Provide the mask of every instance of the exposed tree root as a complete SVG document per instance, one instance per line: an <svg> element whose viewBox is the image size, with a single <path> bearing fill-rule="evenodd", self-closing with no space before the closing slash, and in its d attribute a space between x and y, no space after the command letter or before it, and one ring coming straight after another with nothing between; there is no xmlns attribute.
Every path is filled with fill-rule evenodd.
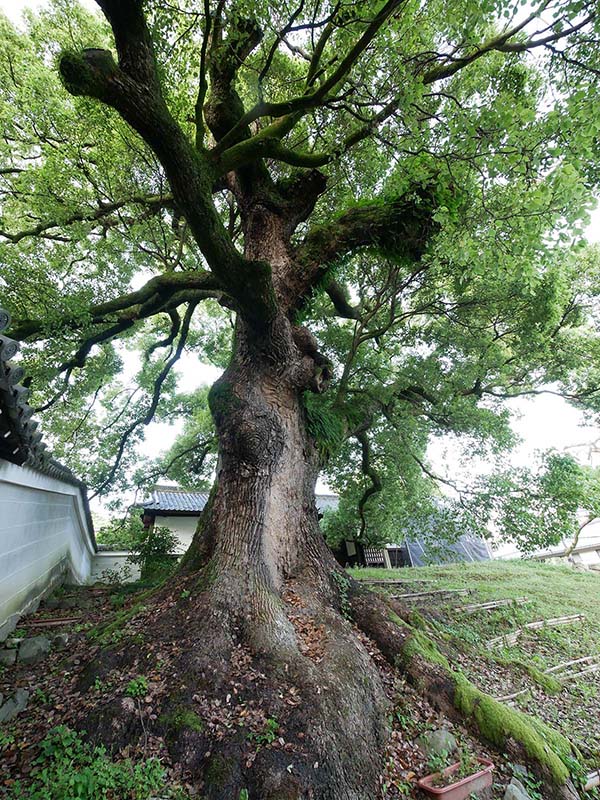
<svg viewBox="0 0 600 800"><path fill-rule="evenodd" d="M296 639L295 651L285 647L281 655L261 645L270 638L270 618L267 632L258 637L256 619L251 625L238 614L226 618L222 595L217 606L210 588L194 595L194 579L188 576L160 591L138 614L125 621L114 643L115 627L99 637L106 645L98 658L83 671L79 689L85 691L97 681L119 680L121 687L132 677L157 672L154 653L162 653L158 680L150 680L151 701L140 708L120 691L100 704L95 714L79 721L92 737L115 749L131 743L139 745L147 735L164 737L172 760L208 800L237 800L243 789L255 800L317 799L330 800L369 800L376 796L383 752L389 734L386 722L387 701L377 668L352 627L335 609L322 605L304 586L287 587L279 604Z"/></svg>
<svg viewBox="0 0 600 800"><path fill-rule="evenodd" d="M559 733L535 718L504 705L478 689L459 671L454 670L434 639L424 631L409 624L381 601L374 603L373 597L355 586L351 602L356 623L378 646L390 662L403 669L413 684L426 695L430 703L450 718L464 722L482 739L510 754L513 760L526 762L544 783L544 797L548 800L574 800L578 795L570 779L569 764L578 755L568 740Z"/></svg>
<svg viewBox="0 0 600 800"><path fill-rule="evenodd" d="M82 668L78 689L87 696L94 685L103 684L94 711L78 718L75 710L68 721L115 752L130 747L163 757L173 768L173 775L192 785L205 800L237 800L241 797L257 800L373 800L380 795L379 781L389 732L387 725L389 702L380 670L369 650L377 649L394 668L403 671L433 706L455 721L465 722L477 736L504 750L514 760L527 763L543 781L546 800L573 800L578 796L568 779L569 742L532 718L506 707L476 689L452 665L430 634L402 618L403 610L350 581L340 583L337 609L306 584L287 584L277 602L280 615L268 614L263 621L243 615L244 603L215 594L220 583L205 574L181 575L93 634L100 647L93 662ZM146 697L129 697L128 682L141 676L149 679ZM271 628L283 618L291 633L278 638ZM280 651L264 642L288 642ZM354 621L345 619L340 610L351 610Z"/></svg>

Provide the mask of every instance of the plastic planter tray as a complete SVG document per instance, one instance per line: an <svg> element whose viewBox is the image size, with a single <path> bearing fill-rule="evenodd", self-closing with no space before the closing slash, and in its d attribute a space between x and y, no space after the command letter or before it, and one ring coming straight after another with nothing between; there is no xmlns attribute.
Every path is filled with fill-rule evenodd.
<svg viewBox="0 0 600 800"><path fill-rule="evenodd" d="M436 787L431 784L440 773L431 774L419 780L418 785L425 793L433 797L442 797L446 800L465 800L471 793L480 791L492 785L492 773L494 766L492 762L484 758L477 758L482 769L475 773L445 787ZM442 775L447 778L460 769L460 764L456 763L443 770Z"/></svg>

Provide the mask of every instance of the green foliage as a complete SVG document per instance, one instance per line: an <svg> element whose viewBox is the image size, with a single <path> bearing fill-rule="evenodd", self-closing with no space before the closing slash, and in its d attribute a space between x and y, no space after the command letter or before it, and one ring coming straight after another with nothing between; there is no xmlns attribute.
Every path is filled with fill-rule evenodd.
<svg viewBox="0 0 600 800"><path fill-rule="evenodd" d="M272 744L277 739L280 726L277 720L273 718L267 718L263 729L260 733L249 732L247 736L248 740L254 742L258 745L265 745Z"/></svg>
<svg viewBox="0 0 600 800"><path fill-rule="evenodd" d="M96 534L96 539L99 544L112 547L117 550L135 550L143 536L145 531L140 515L139 508L129 512L126 517L113 519L108 524L101 527Z"/></svg>
<svg viewBox="0 0 600 800"><path fill-rule="evenodd" d="M139 565L141 569L141 576L143 580L157 580L165 577L174 569L176 562L173 555L177 549L179 542L176 534L166 527L154 525L144 531L134 548L134 555L130 557L131 562Z"/></svg>
<svg viewBox="0 0 600 800"><path fill-rule="evenodd" d="M444 750L438 753L433 753L428 757L427 768L430 773L441 773L449 766L458 762L459 766L457 770L447 777L440 775L434 780L432 785L439 787L448 786L461 780L471 775L480 769L479 762L467 748L462 747L457 755L452 755L448 752Z"/></svg>
<svg viewBox="0 0 600 800"><path fill-rule="evenodd" d="M10 747L14 744L16 740L15 735L13 731L3 726L0 730L0 751L6 749Z"/></svg>
<svg viewBox="0 0 600 800"><path fill-rule="evenodd" d="M431 773L441 772L452 763L450 759L450 754L446 749L439 752L434 752L429 755L427 761L427 770Z"/></svg>
<svg viewBox="0 0 600 800"><path fill-rule="evenodd" d="M148 679L144 676L138 676L130 680L125 691L126 695L133 698L137 698L145 696L148 692Z"/></svg>
<svg viewBox="0 0 600 800"><path fill-rule="evenodd" d="M134 764L129 760L115 762L111 761L104 747L92 745L83 741L77 733L65 726L59 726L52 729L40 745L41 754L34 762L30 783L26 789L19 781L11 787L7 796L11 800L19 800L26 796L32 800L109 800L114 797L146 800L165 788L166 773L158 759L152 758Z"/></svg>
<svg viewBox="0 0 600 800"><path fill-rule="evenodd" d="M51 703L51 697L39 687L37 687L33 693L33 700L42 705L47 705Z"/></svg>
<svg viewBox="0 0 600 800"><path fill-rule="evenodd" d="M569 455L548 451L542 454L537 470L521 468L503 471L481 480L477 500L483 498L490 514L494 516L498 530L503 540L514 541L521 551L527 553L539 548L546 548L564 541L575 547L582 529L600 516L600 469L582 465Z"/></svg>
<svg viewBox="0 0 600 800"><path fill-rule="evenodd" d="M543 788L542 782L538 781L528 772L525 775L521 770L515 776L524 786L531 800L543 800L543 795L541 792Z"/></svg>
<svg viewBox="0 0 600 800"><path fill-rule="evenodd" d="M329 540L358 534L356 508L363 505L365 542L393 541L409 520L445 531L450 541L459 529L480 530L506 483L499 479L479 504L442 503L426 459L428 445L440 436L460 436L466 454L500 460L514 442L503 400L550 384L595 413L599 410L600 340L594 308L600 293L599 248L585 246L582 235L600 178L598 151L598 47L591 30L581 29L530 56L513 45L496 49L497 37L519 21L523 5L516 2L408 2L369 39L368 55L348 60L374 14L374 3L339 3L325 10L314 0L300 4L294 19L294 44L276 32L288 29L288 5L239 0L233 14L226 3L224 38L237 36L232 23L247 15L263 33L262 41L236 68L235 88L243 107L313 98L315 105L293 117L256 120L261 200L300 198L289 254L300 252L308 230L313 240L304 255L318 258L337 236L352 234L303 295L291 303L317 336L335 374L328 395L305 397L306 417L330 482L343 496L337 520L328 522ZM184 311L195 294L187 287L173 305L161 290L125 303L118 301L151 278L195 276L207 266L206 253L225 242L236 254L248 246L235 197L212 194L215 217L196 240L189 223L197 211L175 205L155 153L113 109L82 96L76 78L85 71L89 90L113 69L113 37L105 20L71 0L54 0L38 13L28 13L20 30L1 17L0 97L2 197L0 240L3 300L18 321L34 404L44 408L42 423L57 456L100 493L147 487L163 474L196 488L210 483L216 462L216 441L205 389L182 393L172 369L154 403L154 390L178 340L174 307ZM166 106L185 139L193 140L204 9L188 1L146 6ZM235 308L250 297L261 300L259 274L269 276L269 265L254 263L248 274L233 275L240 297L210 291L194 312L185 349L198 360L222 368L230 361ZM161 423L185 422L171 449L151 461L138 452L151 418ZM507 510L507 526L521 541L528 522L550 523L550 537L565 529L568 515L530 514L516 503ZM586 13L579 1L544 5L544 24L558 35ZM299 181L317 164L326 174L327 188L307 220ZM347 300L358 307L354 320L335 316L325 288L334 276ZM357 431L365 433L382 490L362 502L369 487ZM221 384L212 398L217 413L232 413L236 401ZM535 20L508 39L522 45L538 28ZM128 325L94 345L93 338L124 318ZM201 180L219 185L215 155ZM110 306L95 319L91 309L100 300ZM294 158L263 150L274 142ZM364 210L369 209L369 224L356 235ZM118 544L119 532L112 526L106 542ZM317 21L332 15L324 37ZM201 130L198 144L211 147Z"/></svg>
<svg viewBox="0 0 600 800"><path fill-rule="evenodd" d="M325 399L320 395L316 395L306 391L303 396L303 401L306 414L307 426L308 431L315 441L322 460L326 462L328 458L338 452L346 436L346 419L341 413L331 406L330 401Z"/></svg>

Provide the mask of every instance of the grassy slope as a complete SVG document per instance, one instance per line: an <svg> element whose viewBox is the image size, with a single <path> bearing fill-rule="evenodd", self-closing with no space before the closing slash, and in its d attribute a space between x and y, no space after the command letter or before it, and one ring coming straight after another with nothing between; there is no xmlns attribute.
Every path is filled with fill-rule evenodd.
<svg viewBox="0 0 600 800"><path fill-rule="evenodd" d="M472 598L460 602L474 602L525 596L531 599L531 611L545 618L577 613L585 613L598 632L598 643L600 648L600 574L591 572L576 572L572 568L527 561L497 561L387 570L362 568L348 570L357 579L365 578L390 579L410 581L432 581L431 589L473 589Z"/></svg>
<svg viewBox="0 0 600 800"><path fill-rule="evenodd" d="M349 570L354 577L405 580L406 586L381 590L396 593L442 589L471 589L471 595L423 600L409 605L437 621L437 630L450 635L457 650L457 664L479 688L497 697L525 688L531 690L515 703L524 710L541 717L573 741L582 751L586 770L600 767L600 673L593 673L565 683L561 691L555 692L537 682L532 667L542 672L550 667L566 661L600 653L600 573L579 572L567 567L519 561L496 561L490 562L389 570L371 569ZM490 649L488 639L513 631L528 622L574 614L585 614L585 622L524 633L516 645L506 648ZM527 604L467 615L455 608L463 604L527 596Z"/></svg>

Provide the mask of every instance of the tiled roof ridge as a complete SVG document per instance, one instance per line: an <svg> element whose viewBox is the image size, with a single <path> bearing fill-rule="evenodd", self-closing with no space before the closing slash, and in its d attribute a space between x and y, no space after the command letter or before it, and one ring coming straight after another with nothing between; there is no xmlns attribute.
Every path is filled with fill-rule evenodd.
<svg viewBox="0 0 600 800"><path fill-rule="evenodd" d="M27 401L30 390L20 383L24 376L24 368L10 361L20 350L20 343L4 334L11 324L11 314L0 307L0 458L20 466L27 466L49 477L77 486L80 490L90 531L93 539L93 524L87 498L87 487L68 468L52 457L42 439L42 434L38 431L39 423L32 419L34 411Z"/></svg>
<svg viewBox="0 0 600 800"><path fill-rule="evenodd" d="M208 490L198 489L191 489L189 490L182 487L172 487L156 486L151 490L153 494L154 493L174 493L189 494L206 493Z"/></svg>

